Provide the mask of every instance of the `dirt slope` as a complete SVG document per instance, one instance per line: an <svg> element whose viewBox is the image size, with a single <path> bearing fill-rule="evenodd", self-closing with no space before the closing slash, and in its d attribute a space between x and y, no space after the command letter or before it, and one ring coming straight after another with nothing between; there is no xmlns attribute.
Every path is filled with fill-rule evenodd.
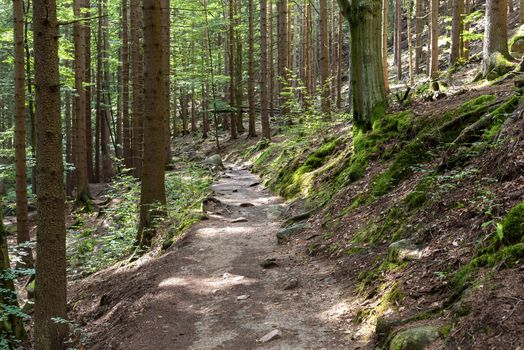
<svg viewBox="0 0 524 350"><path fill-rule="evenodd" d="M279 198L270 195L258 184L260 180L246 169L234 166L230 169L211 187L220 203L209 209L209 219L196 224L177 245L160 258L148 260L131 269L119 268L104 271L72 287L70 293L75 299L70 303L78 320L93 334L90 349L257 349L326 349L347 348L352 343L345 330L343 316L347 311L341 298L341 285L331 275L335 268L327 260L316 260L290 246L278 246L275 235L279 228L279 216L286 207ZM256 341L274 329L281 330L282 337L263 343ZM275 258L278 265L267 270L259 266L266 258Z"/></svg>

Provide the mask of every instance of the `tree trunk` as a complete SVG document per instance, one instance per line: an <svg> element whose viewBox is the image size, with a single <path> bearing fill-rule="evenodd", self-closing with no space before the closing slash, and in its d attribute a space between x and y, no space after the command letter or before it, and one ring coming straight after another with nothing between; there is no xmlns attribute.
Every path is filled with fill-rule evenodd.
<svg viewBox="0 0 524 350"><path fill-rule="evenodd" d="M18 304L16 292L14 284L14 279L9 276L12 274L10 263L7 238L8 234L3 225L3 206L0 206L0 304L4 308L8 307L17 308ZM26 334L23 323L23 319L12 313L7 313L3 312L2 322L0 322L0 333L2 337L8 344L13 345L12 349L18 348L14 346L15 342L25 339ZM23 7L23 3L19 5L16 0L14 3L14 15L17 20L19 18L16 13L18 6ZM23 54L23 46L22 48L22 56ZM6 348L11 350L11 347ZM22 0L18 1L22 3ZM2 342L2 345L6 343Z"/></svg>
<svg viewBox="0 0 524 350"><path fill-rule="evenodd" d="M170 0L161 0L162 12L162 32L164 47L162 54L162 62L164 74L163 85L164 83L164 96L163 105L164 109L163 114L164 118L165 138L166 164L170 163L171 157L170 114L171 116L170 99L171 86L170 79Z"/></svg>
<svg viewBox="0 0 524 350"><path fill-rule="evenodd" d="M271 84L268 80L268 64L267 21L267 0L260 0L260 48L261 52L260 69L260 103L261 115L262 133L262 137L268 140L271 138L268 111L268 83Z"/></svg>
<svg viewBox="0 0 524 350"><path fill-rule="evenodd" d="M37 145L36 149L37 179L38 194L37 199L37 239L34 328L34 345L36 350L59 350L65 348L63 341L68 330L64 323L51 322L51 318L67 319L66 292L65 218L65 204L63 173L61 120L60 115L60 88L58 46L58 29L55 0L33 0L33 26L34 38L38 38L34 43L36 102ZM84 128L84 123L77 128ZM83 60L84 56L78 57Z"/></svg>
<svg viewBox="0 0 524 350"><path fill-rule="evenodd" d="M422 58L422 45L423 47L422 37L424 24L423 15L423 0L416 0L415 19L415 51L414 74L416 75L420 74L420 65Z"/></svg>
<svg viewBox="0 0 524 350"><path fill-rule="evenodd" d="M288 0L277 0L277 34L278 38L277 42L278 58L278 67L277 71L278 77L278 90L279 107L281 111L281 115L287 116L289 113L289 109L287 105L287 99L285 98L286 90L289 85L288 73L289 65L288 59L289 57L288 50L289 52L288 31Z"/></svg>
<svg viewBox="0 0 524 350"><path fill-rule="evenodd" d="M132 80L132 151L134 174L135 177L140 178L142 173L142 151L143 135L142 116L143 100L142 83L143 79L142 60L142 54L140 49L141 37L141 21L140 0L131 0L130 13L131 37L131 58Z"/></svg>
<svg viewBox="0 0 524 350"><path fill-rule="evenodd" d="M463 26L462 22L462 18L464 5L464 0L453 0L452 5L452 25L451 40L450 61L450 65L454 65L460 57L460 43L462 35Z"/></svg>
<svg viewBox="0 0 524 350"><path fill-rule="evenodd" d="M131 131L129 115L129 53L128 30L128 0L122 0L121 4L122 32L122 88L122 108L123 130L123 147L124 165L128 168L132 168L133 164L131 145Z"/></svg>
<svg viewBox="0 0 524 350"><path fill-rule="evenodd" d="M85 78L84 82L85 98L85 111L86 139L87 174L88 182L91 182L95 180L93 165L93 148L92 125L91 115L92 103L92 91L93 89L91 85L92 80L91 67L91 26L87 24L90 22L85 22L85 64ZM84 9L82 11L85 18L89 18L91 16L90 11L90 0L83 0L85 1L83 5Z"/></svg>
<svg viewBox="0 0 524 350"><path fill-rule="evenodd" d="M342 23L343 19L342 15L343 14L339 13L338 20L338 39L337 70L337 98L336 102L337 110L340 111L342 110L342 78L344 66L343 62L344 58L343 53L343 40L344 36Z"/></svg>
<svg viewBox="0 0 524 350"><path fill-rule="evenodd" d="M249 45L248 50L248 94L249 114L249 118L248 137L256 137L256 131L255 98L255 84L254 51L254 7L253 0L248 0L248 41Z"/></svg>
<svg viewBox="0 0 524 350"><path fill-rule="evenodd" d="M25 118L25 75L24 52L24 15L23 0L13 0L14 40L14 59L15 63L14 68L15 102L15 151L16 165L15 169L16 177L16 207L17 229L17 244L24 244L30 240L28 221L27 186L26 163L26 141ZM31 248L27 247L22 250L22 260L25 268L29 268L33 266L33 261Z"/></svg>
<svg viewBox="0 0 524 350"><path fill-rule="evenodd" d="M269 40L268 44L269 52L268 66L269 72L268 80L269 84L269 113L272 121L274 117L275 101L276 101L275 96L277 90L275 88L277 82L275 80L274 50L274 32L273 27L274 23L273 18L273 0L268 0L268 9L269 31L268 36Z"/></svg>
<svg viewBox="0 0 524 350"><path fill-rule="evenodd" d="M430 78L433 80L437 80L439 76L439 62L438 51L439 29L438 19L439 17L439 0L430 0L430 38L431 48L429 72Z"/></svg>
<svg viewBox="0 0 524 350"><path fill-rule="evenodd" d="M160 0L143 0L144 56L144 152L140 206L140 217L137 241L140 247L150 246L154 233L155 222L165 209L157 206L165 206L166 200L164 176L165 162L165 152L159 151L165 149L165 137L163 113L164 109L162 105L164 96L163 90L164 86L164 75L162 61L162 50L163 50Z"/></svg>
<svg viewBox="0 0 524 350"><path fill-rule="evenodd" d="M397 78L399 81L402 80L402 31L403 27L402 20L402 5L401 0L395 0L395 20L396 24L395 37L396 38L395 43L396 43L395 52L396 59L395 60L397 67Z"/></svg>
<svg viewBox="0 0 524 350"><path fill-rule="evenodd" d="M508 12L507 14L508 5L507 0L487 0L486 11L486 27L484 35L483 57L482 68L482 72L484 77L493 78L505 74L510 68L511 63L507 62L511 59L508 48Z"/></svg>
<svg viewBox="0 0 524 350"><path fill-rule="evenodd" d="M520 22L522 24L524 24L524 0L520 0L519 6Z"/></svg>
<svg viewBox="0 0 524 350"><path fill-rule="evenodd" d="M380 118L384 115L387 102L385 92L382 62L381 27L382 22L381 15L381 0L359 0L351 3L346 0L338 0L343 14L350 24L351 42L351 77L353 100L354 120L356 126L364 130L370 130L373 120Z"/></svg>
<svg viewBox="0 0 524 350"><path fill-rule="evenodd" d="M385 91L389 93L389 82L388 59L388 0L382 0L382 55L383 65L384 83Z"/></svg>
<svg viewBox="0 0 524 350"><path fill-rule="evenodd" d="M65 120L66 142L66 151L65 149L66 157L66 162L69 168L72 164L73 166L73 162L74 154L73 156L72 129L72 121L71 98L71 93L68 91L66 91L65 100ZM73 197L74 181L74 173L70 170L66 170L66 179L65 190L68 197Z"/></svg>
<svg viewBox="0 0 524 350"><path fill-rule="evenodd" d="M237 114L236 118L237 124L237 133L242 134L245 130L243 124L242 102L243 98L243 60L242 37L240 27L241 23L240 19L242 14L241 11L241 1L237 0L236 5L235 16L237 19L235 22L235 39L236 43L235 48L236 60L235 65L236 71L235 69L236 79L235 78L236 86L236 94L235 92L236 103L235 103Z"/></svg>
<svg viewBox="0 0 524 350"><path fill-rule="evenodd" d="M78 22L74 24L75 42L75 86L77 94L76 99L76 107L75 140L75 167L77 191L76 196L78 205L89 206L90 197L88 186L88 164L86 154L86 108L85 79L85 73L86 69L85 60L86 55L85 50L86 46L85 35L86 31L85 24ZM78 18L84 5L83 0L75 0L74 5L75 14Z"/></svg>
<svg viewBox="0 0 524 350"><path fill-rule="evenodd" d="M321 101L321 108L326 120L330 120L330 98L329 73L329 56L328 25L328 21L327 0L320 0L320 63L322 92Z"/></svg>
<svg viewBox="0 0 524 350"><path fill-rule="evenodd" d="M229 60L229 73L230 77L229 90L230 105L231 109L230 118L230 133L231 139L237 139L237 127L236 114L234 110L234 107L236 103L236 86L235 55L235 38L234 33L235 22L234 17L235 5L234 0L229 0L229 50L228 54Z"/></svg>
<svg viewBox="0 0 524 350"><path fill-rule="evenodd" d="M110 95L110 82L109 49L109 18L107 2L109 0L103 0L102 16L103 20L102 34L103 42L102 60L103 74L102 84L103 98L102 100L104 105L102 117L101 134L102 148L101 146L102 156L102 173L104 182L109 182L113 174L111 155L110 153L111 131L110 126L112 122L112 109ZM113 144L115 145L113 137Z"/></svg>
<svg viewBox="0 0 524 350"><path fill-rule="evenodd" d="M415 84L414 83L413 66L413 51L412 38L411 17L412 14L411 9L411 0L407 0L407 38L408 44L409 66L409 80L411 85Z"/></svg>
<svg viewBox="0 0 524 350"><path fill-rule="evenodd" d="M469 41L466 40L465 41L463 37L461 41L462 45L462 56L465 60L469 60ZM464 16L466 17L470 14L471 10L471 0L465 0ZM464 23L464 30L465 32L469 32L470 28L470 24L471 23L468 22Z"/></svg>

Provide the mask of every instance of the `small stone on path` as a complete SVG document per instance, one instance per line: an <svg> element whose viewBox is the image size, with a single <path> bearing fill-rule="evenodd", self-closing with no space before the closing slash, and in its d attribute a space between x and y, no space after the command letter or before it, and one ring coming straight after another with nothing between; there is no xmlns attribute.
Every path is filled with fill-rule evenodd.
<svg viewBox="0 0 524 350"><path fill-rule="evenodd" d="M260 182L257 182L250 184L249 187L254 187L260 185Z"/></svg>
<svg viewBox="0 0 524 350"><path fill-rule="evenodd" d="M281 331L277 329L275 329L268 333L258 340L259 342L264 343L271 341L271 340L280 338L282 335Z"/></svg>
<svg viewBox="0 0 524 350"><path fill-rule="evenodd" d="M230 221L232 222L230 223L237 223L246 222L248 221L247 218L243 217L239 217Z"/></svg>
<svg viewBox="0 0 524 350"><path fill-rule="evenodd" d="M291 290L296 289L299 285L299 281L296 279L290 279L284 287L283 290Z"/></svg>
<svg viewBox="0 0 524 350"><path fill-rule="evenodd" d="M237 296L237 300L239 301L246 300L251 296L246 294L244 295Z"/></svg>
<svg viewBox="0 0 524 350"><path fill-rule="evenodd" d="M260 266L265 269L270 269L279 266L277 262L276 263L276 258L268 258L266 259L260 263Z"/></svg>

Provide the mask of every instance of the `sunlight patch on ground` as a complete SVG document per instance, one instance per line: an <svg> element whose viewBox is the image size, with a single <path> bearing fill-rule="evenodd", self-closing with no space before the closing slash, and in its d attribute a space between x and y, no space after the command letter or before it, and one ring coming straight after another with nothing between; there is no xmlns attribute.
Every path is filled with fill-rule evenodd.
<svg viewBox="0 0 524 350"><path fill-rule="evenodd" d="M180 287L187 287L191 289L207 292L205 294L213 294L220 290L232 287L238 285L250 285L260 282L256 279L246 278L245 276L235 275L226 273L221 276L202 278L187 276L189 277L172 277L165 279L159 283L159 288Z"/></svg>
<svg viewBox="0 0 524 350"><path fill-rule="evenodd" d="M211 227L199 228L195 233L204 237L214 237L226 234L237 234L237 235L253 233L255 230L251 227L243 226L234 227L228 226L230 227Z"/></svg>

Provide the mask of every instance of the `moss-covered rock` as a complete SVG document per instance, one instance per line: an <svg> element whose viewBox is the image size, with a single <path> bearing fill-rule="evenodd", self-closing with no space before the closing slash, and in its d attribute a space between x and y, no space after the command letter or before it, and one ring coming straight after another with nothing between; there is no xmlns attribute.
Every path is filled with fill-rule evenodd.
<svg viewBox="0 0 524 350"><path fill-rule="evenodd" d="M504 219L502 223L503 239L510 244L515 244L520 242L524 242L524 202L517 205L511 209Z"/></svg>
<svg viewBox="0 0 524 350"><path fill-rule="evenodd" d="M511 39L510 38L509 44L509 48L512 55L518 58L521 58L524 53L524 25L522 25Z"/></svg>
<svg viewBox="0 0 524 350"><path fill-rule="evenodd" d="M394 336L390 343L389 350L424 350L430 344L440 336L439 329L438 327L430 326L424 326L405 330L398 333Z"/></svg>

